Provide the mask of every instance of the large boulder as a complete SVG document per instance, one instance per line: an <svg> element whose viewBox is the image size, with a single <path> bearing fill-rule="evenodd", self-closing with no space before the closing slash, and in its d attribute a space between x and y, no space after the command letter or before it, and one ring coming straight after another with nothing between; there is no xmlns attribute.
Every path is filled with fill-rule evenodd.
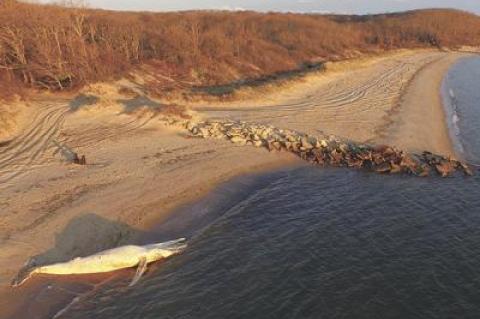
<svg viewBox="0 0 480 319"><path fill-rule="evenodd" d="M303 149L304 150L310 150L314 148L314 146L310 143L306 137L305 137L301 139L301 146Z"/></svg>
<svg viewBox="0 0 480 319"><path fill-rule="evenodd" d="M230 141L236 144L241 145L246 145L247 141L248 140L243 137L239 136L234 136L230 138Z"/></svg>
<svg viewBox="0 0 480 319"><path fill-rule="evenodd" d="M440 163L435 165L435 168L438 173L443 177L447 177L455 172L455 168L451 161L441 161Z"/></svg>

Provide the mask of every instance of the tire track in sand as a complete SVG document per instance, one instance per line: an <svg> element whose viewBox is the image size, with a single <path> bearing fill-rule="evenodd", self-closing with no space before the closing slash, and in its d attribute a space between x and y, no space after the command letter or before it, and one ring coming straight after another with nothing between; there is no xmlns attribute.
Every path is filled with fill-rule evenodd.
<svg viewBox="0 0 480 319"><path fill-rule="evenodd" d="M94 116L91 122L75 128L64 127L66 118L71 112L67 102L38 105L30 122L20 134L8 142L0 146L0 190L5 189L12 185L16 178L35 171L53 162L60 161L54 155L59 151L54 142L76 149L93 145L106 140L123 137L127 134L132 134L147 125L156 115L151 115L139 117L133 116L126 116L121 118L117 116L112 116L112 120L107 123L99 123Z"/></svg>
<svg viewBox="0 0 480 319"><path fill-rule="evenodd" d="M53 140L57 137L65 119L68 110L64 104L49 104L38 109L32 120L20 134L15 138L5 147L0 147L0 189L8 187L13 180L15 178L45 164L47 160L46 152L52 145Z"/></svg>
<svg viewBox="0 0 480 319"><path fill-rule="evenodd" d="M401 95L410 81L424 66L443 58L446 53L438 52L422 52L414 54L390 59L379 62L369 67L345 72L339 76L318 84L310 85L303 96L285 95L281 103L276 103L272 105L259 105L246 108L236 107L198 108L212 118L228 118L264 124L268 123L280 127L301 131L310 134L326 133L361 142L375 142L378 135L385 123L391 109L397 105Z"/></svg>

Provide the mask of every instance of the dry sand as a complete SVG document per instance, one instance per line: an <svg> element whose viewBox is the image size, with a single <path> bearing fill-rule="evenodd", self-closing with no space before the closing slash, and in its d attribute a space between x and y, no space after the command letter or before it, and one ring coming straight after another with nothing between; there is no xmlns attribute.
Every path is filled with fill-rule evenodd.
<svg viewBox="0 0 480 319"><path fill-rule="evenodd" d="M28 104L26 102L18 100L14 100L8 102L4 104L0 104L0 145L4 145L17 134L22 130L26 123L26 117L29 112Z"/></svg>
<svg viewBox="0 0 480 319"><path fill-rule="evenodd" d="M240 174L301 163L292 154L270 153L262 149L235 146L225 141L190 139L182 130L164 127L151 112L124 113L128 101L111 100L115 107L94 108L64 99L36 100L36 112L22 131L7 146L0 146L0 289L0 318L13 316L22 304L22 315L29 312L24 302L32 303L32 291L22 287L13 293L7 285L28 257L40 255L42 261L55 262L93 253L103 249L132 242L151 224L160 222L174 207L198 198L220 183ZM201 117L237 119L271 124L312 134L332 134L358 141L394 144L408 150L427 149L446 154L453 154L438 90L443 76L450 65L465 54L431 51L401 53L358 63L350 62L324 74L307 77L304 81L254 100L220 105L197 105L194 109ZM89 164L85 167L69 164L73 151L86 155Z"/></svg>

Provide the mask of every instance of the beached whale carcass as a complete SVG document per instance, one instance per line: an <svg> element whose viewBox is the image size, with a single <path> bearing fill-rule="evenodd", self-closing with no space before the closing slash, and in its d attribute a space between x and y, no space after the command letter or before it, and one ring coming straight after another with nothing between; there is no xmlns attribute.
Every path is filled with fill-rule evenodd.
<svg viewBox="0 0 480 319"><path fill-rule="evenodd" d="M186 239L182 238L176 240L160 243L141 246L129 245L103 251L87 257L80 258L76 258L71 261L36 267L21 272L12 282L12 287L18 287L35 274L69 275L74 274L85 274L104 273L127 268L137 267L137 271L130 285L134 285L140 278L145 271L149 263L163 259L182 252L186 247Z"/></svg>

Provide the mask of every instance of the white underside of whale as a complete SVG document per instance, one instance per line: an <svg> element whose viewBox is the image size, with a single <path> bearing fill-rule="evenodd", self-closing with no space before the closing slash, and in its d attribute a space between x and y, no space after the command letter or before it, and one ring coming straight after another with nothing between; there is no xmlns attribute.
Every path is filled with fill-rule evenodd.
<svg viewBox="0 0 480 319"><path fill-rule="evenodd" d="M70 275L75 274L85 274L104 273L127 268L138 267L137 272L131 284L135 284L146 269L147 264L166 258L179 253L186 248L185 238L175 240L163 243L142 246L128 245L100 252L91 256L80 258L76 258L71 261L49 265L37 267L28 272L25 278L17 278L12 285L19 286L34 274Z"/></svg>
<svg viewBox="0 0 480 319"><path fill-rule="evenodd" d="M77 258L67 262L44 266L38 268L33 272L39 273L65 275L68 274L81 274L102 273L109 272L120 269L133 267L137 266L141 257L147 256L147 263L159 260L160 258L152 256L144 247L133 246L125 246L101 252L91 256L83 258ZM168 251L163 257L168 257L170 255Z"/></svg>

